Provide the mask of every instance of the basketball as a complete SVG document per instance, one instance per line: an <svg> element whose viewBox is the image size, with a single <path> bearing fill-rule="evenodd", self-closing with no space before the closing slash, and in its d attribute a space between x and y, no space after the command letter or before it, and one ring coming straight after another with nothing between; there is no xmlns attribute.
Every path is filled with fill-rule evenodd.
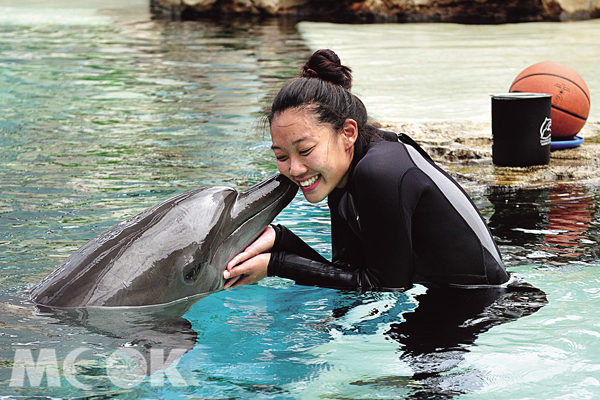
<svg viewBox="0 0 600 400"><path fill-rule="evenodd" d="M571 138L579 132L585 124L589 115L591 101L589 90L584 80L575 70L568 66L555 62L541 62L528 67L516 77L508 91L513 92L547 93L552 95L551 124L551 131L552 139L561 140L566 140Z"/></svg>

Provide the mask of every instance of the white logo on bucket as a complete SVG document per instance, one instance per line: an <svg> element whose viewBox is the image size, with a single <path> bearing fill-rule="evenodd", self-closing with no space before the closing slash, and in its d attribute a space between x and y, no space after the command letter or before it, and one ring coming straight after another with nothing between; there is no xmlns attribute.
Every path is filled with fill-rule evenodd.
<svg viewBox="0 0 600 400"><path fill-rule="evenodd" d="M540 127L540 144L541 146L545 146L551 144L551 118L547 117L546 117Z"/></svg>

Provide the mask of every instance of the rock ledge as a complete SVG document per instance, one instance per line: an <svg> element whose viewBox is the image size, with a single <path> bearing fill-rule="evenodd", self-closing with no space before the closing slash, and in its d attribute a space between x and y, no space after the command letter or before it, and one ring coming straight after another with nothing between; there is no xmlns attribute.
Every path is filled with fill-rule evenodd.
<svg viewBox="0 0 600 400"><path fill-rule="evenodd" d="M492 144L491 123L464 121L460 122L450 121L445 122L411 123L382 123L381 128L408 134L428 152L436 162L463 184L491 188L502 188L509 190L516 188L536 188L551 187L559 183L586 184L600 185L600 122L588 122L578 135L586 140L579 148L553 151L548 165L516 168L495 166L492 162Z"/></svg>
<svg viewBox="0 0 600 400"><path fill-rule="evenodd" d="M334 1L312 0L150 0L151 12L158 17L181 20L190 20L219 15L242 15L283 16L301 20L313 20L317 21L365 23L374 22L442 22L465 23L507 23L520 22L582 20L600 17L600 0L357 0L338 0Z"/></svg>

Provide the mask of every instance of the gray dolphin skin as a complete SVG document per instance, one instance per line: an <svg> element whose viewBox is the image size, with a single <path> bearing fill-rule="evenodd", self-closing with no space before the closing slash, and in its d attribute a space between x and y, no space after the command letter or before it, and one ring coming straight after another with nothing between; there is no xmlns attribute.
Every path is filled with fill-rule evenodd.
<svg viewBox="0 0 600 400"><path fill-rule="evenodd" d="M165 304L222 289L224 281L222 275L228 261L252 242L293 198L297 191L297 186L284 176L277 174L241 192L228 187L206 187L179 194L110 228L85 244L32 289L30 298L34 304L55 308L142 306Z"/></svg>

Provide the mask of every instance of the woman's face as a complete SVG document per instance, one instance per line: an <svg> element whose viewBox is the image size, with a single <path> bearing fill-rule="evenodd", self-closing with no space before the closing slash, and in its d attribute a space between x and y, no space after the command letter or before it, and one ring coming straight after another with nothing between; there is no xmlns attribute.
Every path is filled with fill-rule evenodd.
<svg viewBox="0 0 600 400"><path fill-rule="evenodd" d="M353 155L354 145L358 132L355 121L348 119L340 132L334 132L330 125L318 123L311 109L289 109L276 114L271 122L272 148L275 154L279 171L299 186L307 200L312 203L324 200L335 187L345 187Z"/></svg>

